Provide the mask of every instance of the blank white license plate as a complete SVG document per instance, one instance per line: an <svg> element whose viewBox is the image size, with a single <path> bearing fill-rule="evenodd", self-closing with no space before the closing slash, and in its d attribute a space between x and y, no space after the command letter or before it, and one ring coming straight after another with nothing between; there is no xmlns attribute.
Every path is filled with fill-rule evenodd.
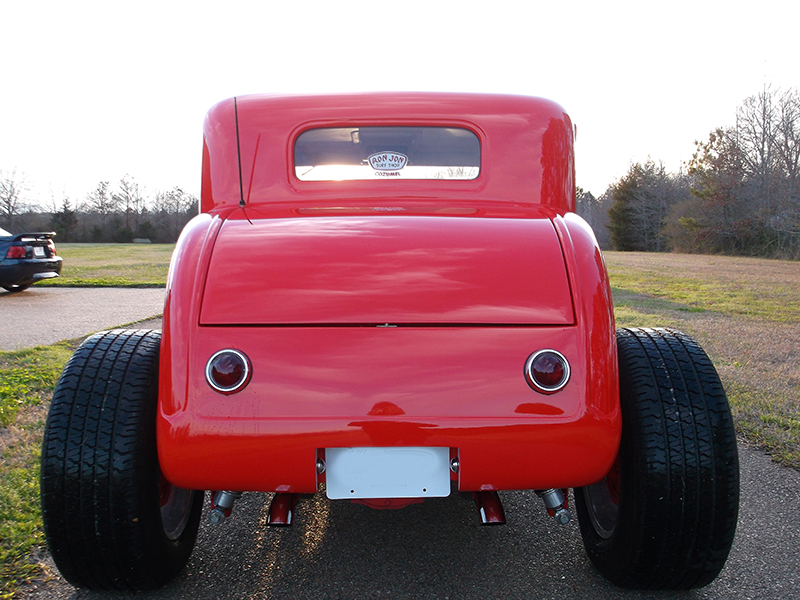
<svg viewBox="0 0 800 600"><path fill-rule="evenodd" d="M449 448L425 447L402 447L398 448L336 448L326 449L326 496L331 499L406 498L447 497L450 491Z"/></svg>

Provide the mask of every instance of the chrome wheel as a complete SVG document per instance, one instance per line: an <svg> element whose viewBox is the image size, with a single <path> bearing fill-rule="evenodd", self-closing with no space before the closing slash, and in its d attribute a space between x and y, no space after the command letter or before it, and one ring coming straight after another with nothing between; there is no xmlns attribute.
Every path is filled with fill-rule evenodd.
<svg viewBox="0 0 800 600"><path fill-rule="evenodd" d="M581 488L584 497L589 518L594 529L601 538L610 539L614 532L618 519L620 482L619 461L617 460L608 474L600 481L592 485Z"/></svg>
<svg viewBox="0 0 800 600"><path fill-rule="evenodd" d="M175 487L161 474L160 483L160 507L162 523L165 534L169 540L174 541L180 538L190 520L196 491Z"/></svg>

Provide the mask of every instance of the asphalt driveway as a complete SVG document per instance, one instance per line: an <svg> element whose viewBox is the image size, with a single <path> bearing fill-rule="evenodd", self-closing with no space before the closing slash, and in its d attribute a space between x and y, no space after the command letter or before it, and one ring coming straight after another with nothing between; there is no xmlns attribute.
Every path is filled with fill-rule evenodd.
<svg viewBox="0 0 800 600"><path fill-rule="evenodd" d="M93 332L147 319L162 314L165 292L164 288L63 288L34 286L25 291L13 294L0 290L0 350L12 350L53 343L61 340L77 338Z"/></svg>
<svg viewBox="0 0 800 600"><path fill-rule="evenodd" d="M460 599L649 600L794 600L800 596L800 473L774 465L764 453L741 446L742 499L737 534L728 563L718 579L705 588L686 592L646 592L623 590L608 583L594 570L584 552L576 522L561 527L546 515L540 501L533 492L501 492L509 524L498 527L482 527L473 503L456 495L393 511L374 510L342 501L330 502L320 494L298 503L295 524L288 528L271 528L265 524L270 494L248 493L240 500L231 518L220 526L203 521L197 545L187 568L175 581L155 592L132 594L105 594L76 590L59 578L51 563L52 580L23 588L21 599L115 600L328 599Z"/></svg>

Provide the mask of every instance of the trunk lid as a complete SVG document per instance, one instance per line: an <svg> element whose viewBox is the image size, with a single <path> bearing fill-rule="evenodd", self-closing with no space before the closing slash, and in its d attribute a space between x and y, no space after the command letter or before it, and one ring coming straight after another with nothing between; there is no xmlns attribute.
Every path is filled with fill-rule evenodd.
<svg viewBox="0 0 800 600"><path fill-rule="evenodd" d="M562 250L552 222L546 218L529 219L423 216L372 215L244 220L228 220L221 227L210 262L200 319L201 325L566 325L574 323L574 313Z"/></svg>

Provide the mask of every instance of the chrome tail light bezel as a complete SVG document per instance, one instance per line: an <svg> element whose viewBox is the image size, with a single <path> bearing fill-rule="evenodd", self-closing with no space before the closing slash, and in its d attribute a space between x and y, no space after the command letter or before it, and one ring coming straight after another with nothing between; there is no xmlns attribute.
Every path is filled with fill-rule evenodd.
<svg viewBox="0 0 800 600"><path fill-rule="evenodd" d="M216 352L210 357L206 364L205 371L205 377L207 382L211 388L220 393L226 395L234 394L244 389L249 382L252 376L252 367L249 358L241 351L234 349L224 349ZM234 385L228 386L220 385L213 377L212 371L215 361L224 356L228 356L228 354L237 358L243 363L243 372Z"/></svg>
<svg viewBox="0 0 800 600"><path fill-rule="evenodd" d="M569 362L563 354L553 349L542 349L531 354L525 362L524 373L526 381L531 388L540 393L548 395L556 393L563 389L569 382L571 374L571 370ZM534 375L533 370L534 363L541 357L546 355L555 357L562 366L564 372L558 383L554 385L546 385L538 381Z"/></svg>

